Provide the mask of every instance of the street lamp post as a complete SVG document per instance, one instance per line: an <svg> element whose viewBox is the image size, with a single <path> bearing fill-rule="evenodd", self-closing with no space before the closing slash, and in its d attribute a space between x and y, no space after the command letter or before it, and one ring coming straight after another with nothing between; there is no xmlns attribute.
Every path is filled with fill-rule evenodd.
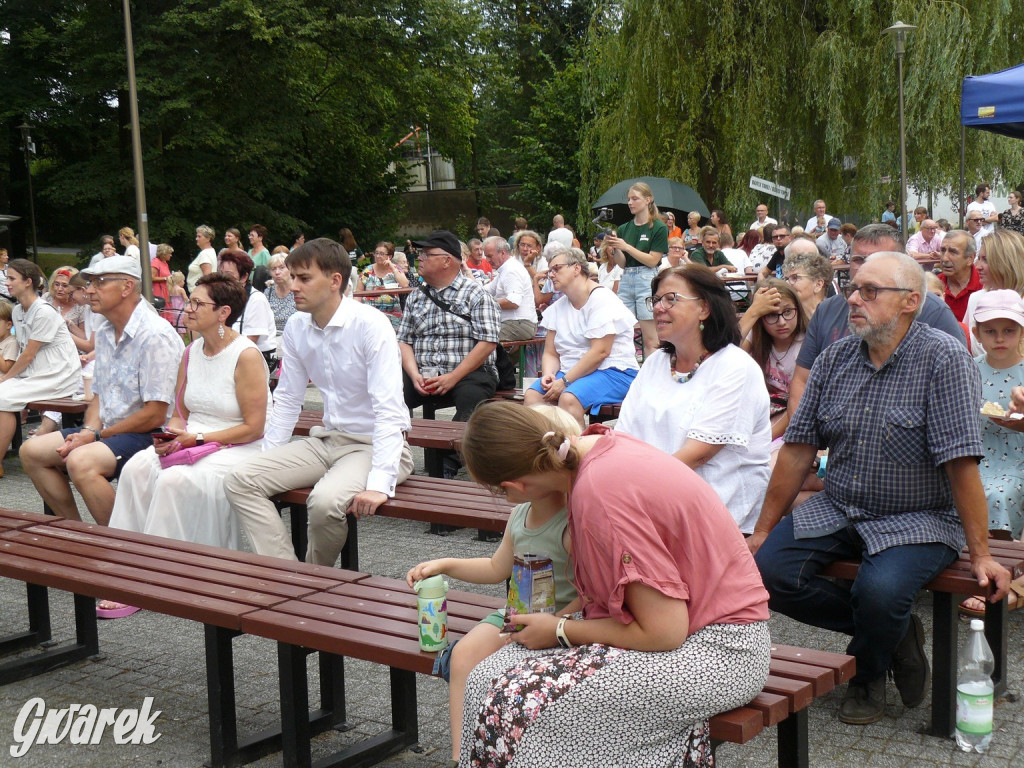
<svg viewBox="0 0 1024 768"><path fill-rule="evenodd" d="M28 183L28 189L31 227L32 231L33 257L33 261L38 263L38 249L36 223L34 208L34 199L30 159L30 149L31 139L30 132L32 127L26 122L19 126L18 129L21 133L22 137Z"/></svg>
<svg viewBox="0 0 1024 768"><path fill-rule="evenodd" d="M152 276L149 257L149 238L142 151L138 108L132 27L129 0L123 0L130 116L136 205L138 213L138 231L141 255L142 287L143 293L148 300L152 301Z"/></svg>
<svg viewBox="0 0 1024 768"><path fill-rule="evenodd" d="M898 20L895 24L885 29L882 34L889 34L893 39L897 61L898 81L901 176L901 197L900 201L901 213L901 229L903 236L907 237L908 227L907 207L906 205L907 195L906 135L905 130L904 97L903 59L905 51L906 37L908 32L914 30L916 26L905 24Z"/></svg>

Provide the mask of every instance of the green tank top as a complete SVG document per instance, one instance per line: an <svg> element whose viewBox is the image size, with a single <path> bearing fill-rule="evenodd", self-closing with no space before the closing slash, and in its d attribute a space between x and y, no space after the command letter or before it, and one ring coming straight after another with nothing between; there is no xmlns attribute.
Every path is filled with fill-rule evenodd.
<svg viewBox="0 0 1024 768"><path fill-rule="evenodd" d="M572 569L570 558L563 545L563 535L567 525L567 511L564 507L540 528L530 529L525 524L531 504L525 503L516 506L510 516L508 526L515 554L544 554L552 559L556 608L560 609L577 597L577 592L571 581Z"/></svg>

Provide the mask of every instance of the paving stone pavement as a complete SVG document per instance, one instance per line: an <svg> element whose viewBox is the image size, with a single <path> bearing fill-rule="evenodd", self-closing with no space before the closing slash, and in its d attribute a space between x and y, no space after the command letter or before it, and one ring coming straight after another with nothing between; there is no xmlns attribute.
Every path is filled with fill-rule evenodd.
<svg viewBox="0 0 1024 768"><path fill-rule="evenodd" d="M203 632L198 624L143 611L129 618L99 623L101 656L0 688L0 768L111 768L124 767L200 768L209 758ZM929 701L916 710L905 709L890 683L886 717L871 726L847 726L836 719L841 690L816 701L809 712L811 766L983 766L987 768L1020 768L1024 763L1024 703L1004 700L995 708L996 730L990 751L985 756L961 753L952 741L918 733L930 716ZM116 745L109 733L97 745L47 744L34 746L22 757L13 759L14 723L26 701L39 696L52 708L78 703L106 707L141 707L146 696L152 696L158 740L149 745ZM366 572L397 578L422 559L445 556L483 556L492 553L494 545L476 541L475 532L460 531L448 537L430 536L421 523L376 517L360 524L360 564ZM314 740L314 760L330 755L342 745L388 729L390 723L389 682L385 668L348 659L345 663L349 732L323 734ZM275 644L259 638L243 637L234 641L240 734L279 724ZM449 750L447 688L443 681L420 675L417 679L420 751L407 750L380 765L413 768L436 768L446 765ZM847 638L774 616L770 622L774 641L842 653ZM719 766L777 766L775 735L771 729L744 746L722 745L717 754ZM40 512L41 502L16 460L6 460L7 475L0 480L0 505ZM25 627L24 588L20 582L0 578L0 635ZM1009 690L1024 694L1024 648L1024 611L1011 614ZM74 636L72 602L69 594L51 590L54 639L66 641ZM920 596L916 609L930 632L931 602L927 594ZM256 768L282 765L280 752L250 764ZM310 657L311 705L317 703L315 656ZM453 586L498 594L501 588L457 583ZM306 407L316 407L319 395L310 388ZM414 448L421 473L422 452Z"/></svg>

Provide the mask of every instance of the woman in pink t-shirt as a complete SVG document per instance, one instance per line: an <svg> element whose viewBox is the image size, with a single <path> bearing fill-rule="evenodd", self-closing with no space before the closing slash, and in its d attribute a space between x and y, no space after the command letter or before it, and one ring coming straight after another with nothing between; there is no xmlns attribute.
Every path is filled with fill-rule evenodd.
<svg viewBox="0 0 1024 768"><path fill-rule="evenodd" d="M597 425L578 438L563 434L542 416L515 403L484 403L470 418L461 447L467 468L476 482L526 498L539 497L556 489L567 492L575 577L584 610L569 617L533 613L520 619L526 628L509 636L509 645L476 666L466 686L461 763L485 765L505 764L574 766L682 764L682 755L699 765L709 756L707 718L749 702L761 690L768 671L770 648L766 591L740 532L715 492L687 466L646 443Z"/></svg>

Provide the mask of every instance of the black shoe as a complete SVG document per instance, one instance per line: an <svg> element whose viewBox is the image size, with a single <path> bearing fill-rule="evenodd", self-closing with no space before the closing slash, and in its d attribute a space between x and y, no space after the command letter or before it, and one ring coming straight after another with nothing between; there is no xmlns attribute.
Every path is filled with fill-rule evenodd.
<svg viewBox="0 0 1024 768"><path fill-rule="evenodd" d="M903 704L909 708L917 707L923 702L930 678L930 670L927 658L924 652L924 632L920 619L912 613L907 632L893 653L890 670L894 682L900 694Z"/></svg>
<svg viewBox="0 0 1024 768"><path fill-rule="evenodd" d="M437 524L431 524L428 530L429 534L445 537L460 529L456 526Z"/></svg>
<svg viewBox="0 0 1024 768"><path fill-rule="evenodd" d="M845 696L839 711L839 718L842 722L852 724L868 724L881 720L885 709L885 694L886 678L883 676L867 684L854 681L850 682Z"/></svg>
<svg viewBox="0 0 1024 768"><path fill-rule="evenodd" d="M502 534L497 532L489 531L478 529L478 534L477 539L482 542L490 542L488 543L500 542L502 538Z"/></svg>

